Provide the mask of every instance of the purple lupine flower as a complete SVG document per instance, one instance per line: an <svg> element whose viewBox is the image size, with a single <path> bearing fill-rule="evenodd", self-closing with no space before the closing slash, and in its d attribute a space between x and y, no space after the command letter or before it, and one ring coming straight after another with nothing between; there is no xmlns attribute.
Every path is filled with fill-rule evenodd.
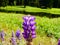
<svg viewBox="0 0 60 45"><path fill-rule="evenodd" d="M11 44L13 45L17 45L16 40L15 36L14 38L13 36L11 39Z"/></svg>
<svg viewBox="0 0 60 45"><path fill-rule="evenodd" d="M36 31L35 33L36 25L35 27L36 22L35 21L34 22L35 18L34 16L26 16L22 18L24 19L23 26L24 32L22 33L24 38L27 40L28 38L32 38L32 39L36 37Z"/></svg>
<svg viewBox="0 0 60 45"><path fill-rule="evenodd" d="M60 38L58 41L58 45L60 45Z"/></svg>
<svg viewBox="0 0 60 45"><path fill-rule="evenodd" d="M1 31L0 34L1 40L4 41L4 37L5 35L4 31Z"/></svg>
<svg viewBox="0 0 60 45"><path fill-rule="evenodd" d="M14 33L14 31L12 31L12 35L11 40L10 40L12 45L17 45L16 40Z"/></svg>
<svg viewBox="0 0 60 45"><path fill-rule="evenodd" d="M17 40L18 38L20 40L21 39L20 34L20 30L17 30L16 33Z"/></svg>

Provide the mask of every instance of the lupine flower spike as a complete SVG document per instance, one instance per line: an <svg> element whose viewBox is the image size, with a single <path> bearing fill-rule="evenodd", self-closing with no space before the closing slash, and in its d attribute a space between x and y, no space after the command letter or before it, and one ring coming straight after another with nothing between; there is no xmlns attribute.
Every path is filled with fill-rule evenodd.
<svg viewBox="0 0 60 45"><path fill-rule="evenodd" d="M0 36L1 44L4 45L5 43L5 34L3 30L0 32Z"/></svg>
<svg viewBox="0 0 60 45"><path fill-rule="evenodd" d="M16 36L19 41L21 39L20 34L20 30L17 30L16 32Z"/></svg>
<svg viewBox="0 0 60 45"><path fill-rule="evenodd" d="M20 41L21 37L20 30L17 30L15 35L16 35L17 40L17 44L20 45L20 43L21 39Z"/></svg>
<svg viewBox="0 0 60 45"><path fill-rule="evenodd" d="M24 32L22 33L24 38L26 39L27 43L27 45L33 45L31 43L33 38L37 37L36 36L36 31L35 33L36 25L35 27L36 22L35 21L34 22L35 18L36 17L32 16L29 15L22 18L24 19L23 26Z"/></svg>
<svg viewBox="0 0 60 45"><path fill-rule="evenodd" d="M3 30L0 32L0 35L1 41L4 41L4 38L5 34Z"/></svg>
<svg viewBox="0 0 60 45"><path fill-rule="evenodd" d="M58 41L58 45L60 45L60 38Z"/></svg>
<svg viewBox="0 0 60 45"><path fill-rule="evenodd" d="M12 36L10 41L12 45L17 45L16 40L14 33L15 32L12 32Z"/></svg>

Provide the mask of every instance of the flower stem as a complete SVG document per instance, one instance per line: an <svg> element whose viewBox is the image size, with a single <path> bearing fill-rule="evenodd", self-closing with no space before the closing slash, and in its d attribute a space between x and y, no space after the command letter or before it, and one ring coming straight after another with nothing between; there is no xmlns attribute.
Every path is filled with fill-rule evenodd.
<svg viewBox="0 0 60 45"><path fill-rule="evenodd" d="M33 45L33 43L28 41L27 44L28 45Z"/></svg>

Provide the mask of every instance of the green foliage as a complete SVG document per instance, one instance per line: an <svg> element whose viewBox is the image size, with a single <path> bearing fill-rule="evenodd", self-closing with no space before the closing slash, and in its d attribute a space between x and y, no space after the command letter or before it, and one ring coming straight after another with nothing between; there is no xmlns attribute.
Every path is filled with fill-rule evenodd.
<svg viewBox="0 0 60 45"><path fill-rule="evenodd" d="M7 6L3 7L0 7L0 10L4 11L4 10L8 12L10 11L13 12L14 10L14 12L18 11L18 12L26 10L24 11L26 12L30 13L29 12L33 13L37 12L35 13L41 12L53 14L60 14L60 8L54 8L48 9L50 8L44 9L43 9L35 7L26 6L26 8L22 8L25 6Z"/></svg>
<svg viewBox="0 0 60 45"><path fill-rule="evenodd" d="M10 14L0 13L1 14L0 17L0 30L1 28L7 30L7 29L10 30L15 30L19 28L20 26L22 29L22 16L20 16L24 14Z"/></svg>
<svg viewBox="0 0 60 45"><path fill-rule="evenodd" d="M52 19L45 17L40 17L38 18L37 16L38 20L36 20L37 24L37 31L39 35L41 34L46 35L44 34L52 36L59 38L60 38L60 27L59 29L60 25L60 18L50 18ZM39 22L39 20L40 20L40 21Z"/></svg>

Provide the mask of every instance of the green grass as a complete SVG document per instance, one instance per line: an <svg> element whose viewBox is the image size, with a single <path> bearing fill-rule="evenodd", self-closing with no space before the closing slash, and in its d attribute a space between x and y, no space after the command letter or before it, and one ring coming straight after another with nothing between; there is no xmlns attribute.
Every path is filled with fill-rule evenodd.
<svg viewBox="0 0 60 45"><path fill-rule="evenodd" d="M23 8L23 6L7 6L5 7L0 7L0 9L8 11L24 11L25 10L27 12L42 12L54 14L60 14L60 8L54 8L48 9L50 8L44 9L38 8L36 7L26 6L26 8Z"/></svg>
<svg viewBox="0 0 60 45"><path fill-rule="evenodd" d="M34 45L38 45L40 43L42 45L49 45L47 44L52 45L57 45L57 38L60 38L60 17L56 18L49 18L44 16L44 17L35 16L36 18L36 32L37 36L36 37L33 41L33 43ZM17 31L15 30L20 29L22 33L22 30L23 32L22 25L23 20L22 17L27 15L22 14L8 13L4 13L0 12L0 30L4 30L6 33L8 37L7 36L7 41L11 36L11 34L12 30ZM52 33L54 35L49 35ZM22 43L25 41L23 40L22 40ZM47 37L48 34L50 37ZM22 45L23 45L23 44L22 44Z"/></svg>

